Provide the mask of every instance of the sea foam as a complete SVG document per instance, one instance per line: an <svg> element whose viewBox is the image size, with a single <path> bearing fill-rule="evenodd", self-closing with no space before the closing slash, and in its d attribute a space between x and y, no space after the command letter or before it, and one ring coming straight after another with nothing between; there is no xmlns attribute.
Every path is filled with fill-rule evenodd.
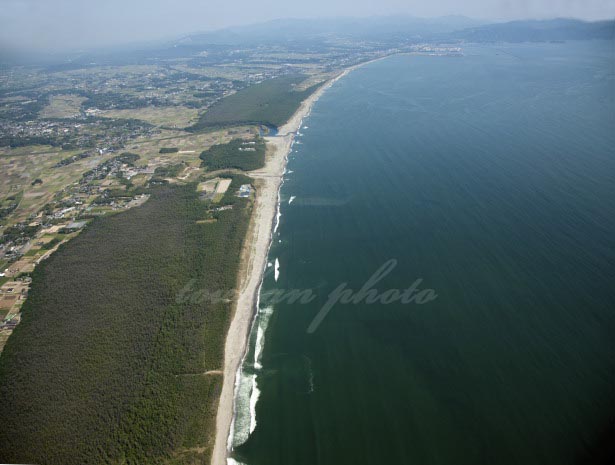
<svg viewBox="0 0 615 465"><path fill-rule="evenodd" d="M275 223L273 231L274 235L277 231L280 223L280 219L282 215L281 212L280 204L281 202L280 191L278 191L278 201L277 206Z"/></svg>
<svg viewBox="0 0 615 465"><path fill-rule="evenodd" d="M242 462L239 462L234 459L230 457L227 457L227 465L246 465Z"/></svg>
<svg viewBox="0 0 615 465"><path fill-rule="evenodd" d="M269 324L270 318L273 312L273 307L265 307L259 311L259 317L256 340L255 344L254 359L254 366L255 370L260 370L262 367L261 360L261 356L265 341L265 333Z"/></svg>
<svg viewBox="0 0 615 465"><path fill-rule="evenodd" d="M250 412L250 418L249 435L253 432L256 426L257 421L256 420L256 405L258 401L260 395L260 391L258 388L257 377L255 373L252 377L252 388L250 398L250 402L249 406Z"/></svg>

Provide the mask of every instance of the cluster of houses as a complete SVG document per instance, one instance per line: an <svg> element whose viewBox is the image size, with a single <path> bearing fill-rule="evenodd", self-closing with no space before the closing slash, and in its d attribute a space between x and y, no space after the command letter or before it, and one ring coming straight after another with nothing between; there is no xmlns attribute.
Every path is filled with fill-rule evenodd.
<svg viewBox="0 0 615 465"><path fill-rule="evenodd" d="M37 214L33 214L26 221L15 224L12 229L17 228L23 232L17 237L4 235L4 229L0 229L0 258L10 262L15 262L20 260L29 247L30 242L40 236L43 231L53 228L66 232L70 232L80 229L85 225L85 221L76 221L76 219L85 215L89 217L103 213L105 209L115 210L129 208L144 202L148 196L139 194L135 199L130 195L125 198L117 198L107 203L101 212L93 210L93 199L104 197L110 186L110 182L95 183L91 181L101 180L111 173L120 174L129 179L138 173L153 173L153 168L137 168L116 160L109 160L91 171L78 183L68 186L61 191L63 199L54 201L48 204Z"/></svg>
<svg viewBox="0 0 615 465"><path fill-rule="evenodd" d="M19 323L21 319L21 308L27 297L31 280L29 276L6 282L0 287L0 315L4 315L0 321L0 353L6 341L12 332Z"/></svg>
<svg viewBox="0 0 615 465"><path fill-rule="evenodd" d="M437 46L426 44L421 44L410 47L411 51L415 53L431 55L432 56L463 56L463 51L461 47L451 46Z"/></svg>
<svg viewBox="0 0 615 465"><path fill-rule="evenodd" d="M238 191L237 196L241 198L249 198L251 193L251 186L248 184L243 184L245 185L241 185Z"/></svg>
<svg viewBox="0 0 615 465"><path fill-rule="evenodd" d="M5 138L11 138L13 146L20 139L31 143L37 141L57 146L68 145L75 148L91 148L94 144L101 148L96 150L114 151L123 148L129 140L142 136L153 136L160 131L143 124L120 125L116 127L98 119L87 118L83 120L50 120L40 119L24 121L4 119L0 119L0 133Z"/></svg>
<svg viewBox="0 0 615 465"><path fill-rule="evenodd" d="M246 152L255 152L256 150L255 146L256 142L254 141L246 141L241 144L243 146L239 147L239 151Z"/></svg>
<svg viewBox="0 0 615 465"><path fill-rule="evenodd" d="M155 171L155 168L150 166L142 167L137 167L124 165L119 169L125 179L130 179L135 176L140 174L153 175Z"/></svg>

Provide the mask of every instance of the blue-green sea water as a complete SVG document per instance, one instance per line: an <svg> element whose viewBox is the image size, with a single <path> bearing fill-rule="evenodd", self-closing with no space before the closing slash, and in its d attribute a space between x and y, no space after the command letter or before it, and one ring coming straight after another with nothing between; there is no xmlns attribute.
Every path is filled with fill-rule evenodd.
<svg viewBox="0 0 615 465"><path fill-rule="evenodd" d="M494 464L578 464L606 460L615 414L615 50L613 42L467 46L463 57L396 56L361 67L333 85L315 105L294 145L281 195L281 219L273 239L259 310L239 386L233 443L235 460L251 465ZM427 303L337 303L311 335L305 330L338 285L357 290L390 258L398 265L374 287L379 291L405 289L420 278L419 289L431 289L438 296ZM271 290L313 290L311 303L269 303L263 296Z"/></svg>

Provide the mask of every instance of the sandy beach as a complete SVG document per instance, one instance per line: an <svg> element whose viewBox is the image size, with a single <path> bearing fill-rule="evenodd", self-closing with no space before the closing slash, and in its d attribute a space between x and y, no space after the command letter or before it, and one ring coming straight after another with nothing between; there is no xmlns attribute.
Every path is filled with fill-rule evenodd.
<svg viewBox="0 0 615 465"><path fill-rule="evenodd" d="M233 416L233 408L236 377L245 352L248 334L256 308L257 295L266 265L274 222L278 208L278 195L288 156L295 133L300 129L302 121L309 113L313 105L324 92L336 81L366 62L346 69L335 77L327 81L307 99L303 101L299 108L286 124L280 127L277 135L273 137L266 137L267 145L267 154L265 166L261 169L250 172L249 175L255 180L256 196L254 208L243 254L239 282L239 293L233 317L225 343L224 376L223 385L218 408L216 423L216 436L211 465L227 465L228 439Z"/></svg>

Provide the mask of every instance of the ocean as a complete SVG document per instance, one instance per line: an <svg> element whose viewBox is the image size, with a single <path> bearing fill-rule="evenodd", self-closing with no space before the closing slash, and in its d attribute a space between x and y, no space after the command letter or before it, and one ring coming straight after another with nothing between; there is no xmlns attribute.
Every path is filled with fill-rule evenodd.
<svg viewBox="0 0 615 465"><path fill-rule="evenodd" d="M231 443L235 461L249 465L470 464L591 464L608 446L615 416L615 151L615 43L590 41L577 43L465 46L463 57L399 55L365 65L337 82L318 100L295 140L280 195L280 213L274 234L256 318L238 385Z"/></svg>

